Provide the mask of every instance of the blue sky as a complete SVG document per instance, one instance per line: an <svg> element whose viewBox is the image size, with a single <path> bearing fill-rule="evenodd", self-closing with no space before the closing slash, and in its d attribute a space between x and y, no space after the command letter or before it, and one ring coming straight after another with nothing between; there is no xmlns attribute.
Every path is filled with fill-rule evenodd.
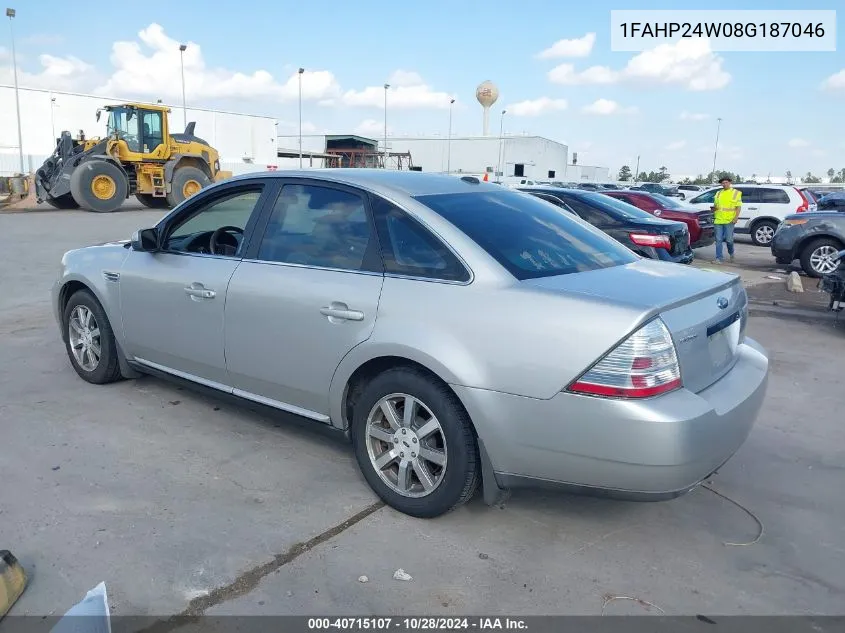
<svg viewBox="0 0 845 633"><path fill-rule="evenodd" d="M446 1L404 2L373 0L350 2L319 0L298 3L248 2L215 11L212 3L186 0L171 4L13 0L19 13L14 23L22 83L43 87L181 102L178 42L190 42L185 55L188 104L270 115L280 119L280 132L297 132L296 68L305 67L303 117L306 131L357 132L380 136L383 123L383 82L392 81L387 120L392 134L447 134L450 95L457 99L453 115L453 135L481 133L481 111L474 97L475 86L489 78L501 89L491 126L497 134L501 109L510 108L504 124L506 132L537 134L568 143L582 163L618 167L641 156L641 171L666 165L673 174L694 174L710 170L717 117L723 117L719 168L757 175L814 172L845 168L845 72L831 89L822 89L823 82L845 69L845 47L839 31L836 53L769 53L688 51L681 62L674 51L659 51L629 64L639 53L610 51L610 9L671 9L672 2L554 2ZM700 9L802 9L802 3L773 0L738 2L710 1L688 7ZM8 28L0 29L0 84L8 79ZM579 40L558 47L581 56L537 58L559 40ZM812 9L841 9L841 0L818 0Z"/></svg>

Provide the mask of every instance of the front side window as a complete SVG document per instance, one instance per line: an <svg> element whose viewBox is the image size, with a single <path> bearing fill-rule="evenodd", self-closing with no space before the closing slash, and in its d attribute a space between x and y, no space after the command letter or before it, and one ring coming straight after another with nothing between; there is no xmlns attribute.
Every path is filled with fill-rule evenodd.
<svg viewBox="0 0 845 633"><path fill-rule="evenodd" d="M516 278L522 280L587 271L627 264L637 260L637 256L613 239L534 197L511 191L496 191L418 196L416 199L446 219L474 241Z"/></svg>
<svg viewBox="0 0 845 633"><path fill-rule="evenodd" d="M715 196L718 189L713 189L693 198L690 202L692 204L704 203L713 204L715 200Z"/></svg>
<svg viewBox="0 0 845 633"><path fill-rule="evenodd" d="M365 262L370 245L375 245L371 225L363 198L359 195L342 190L312 185L285 185L274 206L269 223L259 248L258 260L355 271L369 269Z"/></svg>
<svg viewBox="0 0 845 633"><path fill-rule="evenodd" d="M115 135L126 142L130 151L135 152L141 152L141 141L139 133L138 111L134 108L122 107L112 109L109 113L108 130L109 135Z"/></svg>
<svg viewBox="0 0 845 633"><path fill-rule="evenodd" d="M470 274L454 254L434 235L425 227L393 204L381 198L374 198L373 208L382 254L385 272L414 277L464 282L470 280Z"/></svg>
<svg viewBox="0 0 845 633"><path fill-rule="evenodd" d="M237 256L241 254L247 224L254 211L262 192L261 185L240 189L207 202L200 202L198 208L176 224L169 232L165 240L163 248L168 251Z"/></svg>

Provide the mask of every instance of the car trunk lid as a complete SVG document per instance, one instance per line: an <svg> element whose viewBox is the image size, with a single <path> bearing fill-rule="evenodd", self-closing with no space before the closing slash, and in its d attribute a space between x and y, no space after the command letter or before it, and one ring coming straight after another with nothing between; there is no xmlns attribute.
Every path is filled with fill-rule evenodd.
<svg viewBox="0 0 845 633"><path fill-rule="evenodd" d="M578 294L639 310L642 318L638 323L632 323L632 329L656 315L663 319L674 340L684 386L695 393L703 390L727 373L735 363L739 343L743 340L747 321L747 297L739 277L719 272L703 270L670 263L642 259L631 264L579 273L528 280L521 283L545 290L570 294Z"/></svg>

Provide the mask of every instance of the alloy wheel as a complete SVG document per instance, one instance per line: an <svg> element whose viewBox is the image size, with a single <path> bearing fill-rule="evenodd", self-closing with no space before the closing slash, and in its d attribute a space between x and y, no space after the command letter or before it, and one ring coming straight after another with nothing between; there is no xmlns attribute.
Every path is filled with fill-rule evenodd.
<svg viewBox="0 0 845 633"><path fill-rule="evenodd" d="M767 224L763 224L755 229L755 236L757 241L761 244L768 244L772 241L775 231L773 227Z"/></svg>
<svg viewBox="0 0 845 633"><path fill-rule="evenodd" d="M810 264L814 271L821 275L827 274L836 270L837 265L833 258L838 251L832 246L828 245L822 245L813 250L809 257Z"/></svg>
<svg viewBox="0 0 845 633"><path fill-rule="evenodd" d="M401 393L394 393L381 398L369 413L366 424L366 447L372 465L379 476L393 491L405 497L418 498L431 494L442 482L446 472L447 452L445 433L439 421L427 405L413 396Z"/></svg>
<svg viewBox="0 0 845 633"><path fill-rule="evenodd" d="M80 368L87 372L92 372L98 367L102 352L100 336L100 330L93 312L87 307L83 305L77 305L71 312L68 324L68 334L71 350L76 361Z"/></svg>

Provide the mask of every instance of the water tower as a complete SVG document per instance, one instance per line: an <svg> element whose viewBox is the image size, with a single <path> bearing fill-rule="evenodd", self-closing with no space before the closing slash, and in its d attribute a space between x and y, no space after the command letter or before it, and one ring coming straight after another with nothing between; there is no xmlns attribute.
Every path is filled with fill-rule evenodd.
<svg viewBox="0 0 845 633"><path fill-rule="evenodd" d="M489 136L489 114L491 106L498 100L499 94L499 90L493 82L488 80L481 83L476 90L476 98L483 108L483 136Z"/></svg>

